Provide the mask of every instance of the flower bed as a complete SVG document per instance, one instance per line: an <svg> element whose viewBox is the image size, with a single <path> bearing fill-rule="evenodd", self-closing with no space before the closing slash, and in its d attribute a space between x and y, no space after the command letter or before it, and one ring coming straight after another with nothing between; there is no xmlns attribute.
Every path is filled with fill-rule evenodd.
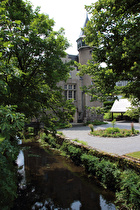
<svg viewBox="0 0 140 210"><path fill-rule="evenodd" d="M124 129L120 129L116 127L117 128L110 127L106 129L94 130L92 127L90 134L95 136L106 137L117 137L115 138L120 137L125 137L137 135L139 134L139 131L138 130L134 130L132 133L132 130Z"/></svg>

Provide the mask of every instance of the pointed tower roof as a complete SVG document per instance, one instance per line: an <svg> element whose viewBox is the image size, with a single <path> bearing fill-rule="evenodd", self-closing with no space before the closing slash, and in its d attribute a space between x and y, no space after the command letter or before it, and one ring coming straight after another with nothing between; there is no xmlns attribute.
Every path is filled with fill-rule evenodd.
<svg viewBox="0 0 140 210"><path fill-rule="evenodd" d="M89 46L86 45L84 40L85 34L84 35L84 30L81 30L81 32L79 38L76 40L77 44L77 48L78 52L80 49L87 48L88 47L89 49ZM83 29L86 27L88 21L89 21L88 15L87 13L86 19L84 24Z"/></svg>
<svg viewBox="0 0 140 210"><path fill-rule="evenodd" d="M86 27L88 20L89 22L88 13L86 16L85 24L84 22L83 29ZM84 35L84 31L82 30L81 29L80 36L83 36Z"/></svg>

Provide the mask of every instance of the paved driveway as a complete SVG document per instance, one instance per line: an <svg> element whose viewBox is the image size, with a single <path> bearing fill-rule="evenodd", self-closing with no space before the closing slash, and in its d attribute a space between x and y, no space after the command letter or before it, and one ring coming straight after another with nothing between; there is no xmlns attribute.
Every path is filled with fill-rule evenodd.
<svg viewBox="0 0 140 210"><path fill-rule="evenodd" d="M89 136L90 128L87 126L74 126L71 128L63 129L59 130L62 131L65 136L71 138L69 139L73 139L77 138L77 139L85 141L90 146L98 150L104 151L105 152L119 155L123 155L131 152L140 151L140 135L132 137L116 138L108 138ZM131 129L131 123L125 122L121 121L123 122L117 122L115 126L116 127L122 128ZM112 125L109 121L109 123L104 125L96 126L95 129L103 129L108 127L112 127ZM140 131L140 124L138 123L134 123L134 127L135 129Z"/></svg>

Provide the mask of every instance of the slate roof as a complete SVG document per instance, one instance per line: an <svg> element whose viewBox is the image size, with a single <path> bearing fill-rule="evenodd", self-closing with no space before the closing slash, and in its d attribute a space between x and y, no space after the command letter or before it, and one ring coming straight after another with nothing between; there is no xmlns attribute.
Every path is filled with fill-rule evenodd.
<svg viewBox="0 0 140 210"><path fill-rule="evenodd" d="M84 29L85 28L87 23L89 20L88 15L87 15L83 28ZM79 37L84 36L84 32L85 31L81 30L80 35L81 36Z"/></svg>
<svg viewBox="0 0 140 210"><path fill-rule="evenodd" d="M70 59L78 62L78 55L74 55L68 54L68 58Z"/></svg>

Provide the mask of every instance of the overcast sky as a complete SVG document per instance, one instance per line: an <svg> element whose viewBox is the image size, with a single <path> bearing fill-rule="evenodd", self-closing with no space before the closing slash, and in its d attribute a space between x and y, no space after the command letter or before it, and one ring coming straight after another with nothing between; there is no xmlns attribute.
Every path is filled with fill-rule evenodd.
<svg viewBox="0 0 140 210"><path fill-rule="evenodd" d="M30 0L30 1L34 6L35 9L38 6L42 7L41 8L41 12L49 15L49 17L54 19L55 23L55 27L54 30L59 30L62 26L65 30L65 35L72 46L67 51L67 53L76 55L78 54L77 49L76 41L80 34L82 26L83 27L86 17L87 12L86 11L84 7L84 5L91 5L91 3L93 3L97 1L98 0Z"/></svg>

